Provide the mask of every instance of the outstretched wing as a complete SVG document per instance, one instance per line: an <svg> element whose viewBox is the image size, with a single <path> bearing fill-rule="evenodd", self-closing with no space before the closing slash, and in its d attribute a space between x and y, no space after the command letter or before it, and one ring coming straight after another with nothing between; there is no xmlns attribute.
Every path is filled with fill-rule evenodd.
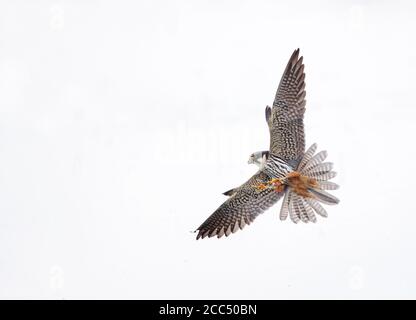
<svg viewBox="0 0 416 320"><path fill-rule="evenodd" d="M258 215L266 210L279 200L283 193L270 189L259 190L258 185L266 183L271 178L262 171L259 171L242 185L234 190L236 191L196 230L198 231L197 239L201 238L217 236L219 238L225 234L227 236L235 232L240 229L243 229L246 224L250 224Z"/></svg>
<svg viewBox="0 0 416 320"><path fill-rule="evenodd" d="M280 82L272 108L266 106L266 119L268 123L270 132L270 152L282 159L292 164L297 164L305 149L304 132L304 127L303 120L306 102L305 97L305 78L303 61L303 57L299 57L299 49L296 49L293 53L287 65Z"/></svg>

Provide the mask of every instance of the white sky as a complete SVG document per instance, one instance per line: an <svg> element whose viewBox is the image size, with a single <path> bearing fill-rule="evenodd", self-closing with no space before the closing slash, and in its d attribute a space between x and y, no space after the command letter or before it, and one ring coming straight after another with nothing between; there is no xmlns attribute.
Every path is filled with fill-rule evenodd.
<svg viewBox="0 0 416 320"><path fill-rule="evenodd" d="M416 157L414 142L416 49L414 37L416 5L409 1L121 1L9 1L0 2L0 298L94 298L183 299L416 298L416 207L413 198L415 173L408 165ZM326 149L339 174L335 180L342 188L334 193L342 200L337 207L327 207L330 217L308 225L279 221L280 202L249 226L228 238L195 241L194 231L225 199L222 192L242 183L257 170L246 163L250 153L268 148L268 131L264 118L264 107L273 101L275 90L291 52L299 46L304 57L307 87L307 110L305 120L307 145L317 141L319 149Z"/></svg>

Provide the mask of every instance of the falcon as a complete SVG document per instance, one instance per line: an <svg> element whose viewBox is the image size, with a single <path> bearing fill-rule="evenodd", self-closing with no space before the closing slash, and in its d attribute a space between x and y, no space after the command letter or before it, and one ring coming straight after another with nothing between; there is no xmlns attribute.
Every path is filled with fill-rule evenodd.
<svg viewBox="0 0 416 320"><path fill-rule="evenodd" d="M197 239L216 236L220 238L232 234L253 222L257 216L268 209L283 198L279 219L284 220L289 216L294 223L302 222L307 223L317 221L315 213L323 217L327 217L327 213L321 204L333 205L339 203L338 199L326 190L336 190L339 186L330 180L336 176L336 172L332 171L333 163L323 161L327 158L327 151L317 152L317 145L313 143L305 153L304 117L306 101L304 64L303 57L299 57L299 48L291 55L279 84L272 107L266 106L265 115L270 134L270 143L269 150L256 152L250 155L248 162L258 165L259 169L251 178L240 186L223 193L230 197L210 216L197 229Z"/></svg>

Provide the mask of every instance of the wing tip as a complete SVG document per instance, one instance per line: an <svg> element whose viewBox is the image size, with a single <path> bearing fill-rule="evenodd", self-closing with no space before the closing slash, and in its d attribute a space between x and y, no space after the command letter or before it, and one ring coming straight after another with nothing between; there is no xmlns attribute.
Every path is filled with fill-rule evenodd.
<svg viewBox="0 0 416 320"><path fill-rule="evenodd" d="M291 69L294 64L298 61L299 57L299 52L300 52L299 48L298 48L294 50L289 60L288 65L288 69Z"/></svg>
<svg viewBox="0 0 416 320"><path fill-rule="evenodd" d="M199 240L201 236L201 232L199 231L198 233L196 237L196 240ZM199 230L197 230L193 231L196 232Z"/></svg>
<svg viewBox="0 0 416 320"><path fill-rule="evenodd" d="M197 237L196 235L196 240L203 239L207 237L210 238L217 236L218 239L224 236L227 237L235 233L240 230L243 230L246 225L251 224L247 221L244 221L244 219L240 219L242 220L238 220L233 224L229 224L228 227L215 228L211 230L209 229L199 228L193 232L198 232Z"/></svg>
<svg viewBox="0 0 416 320"><path fill-rule="evenodd" d="M270 127L270 121L272 112L272 108L271 107L267 105L265 109L265 117L266 121Z"/></svg>
<svg viewBox="0 0 416 320"><path fill-rule="evenodd" d="M222 194L226 196L230 196L235 192L235 188L231 189L222 193Z"/></svg>
<svg viewBox="0 0 416 320"><path fill-rule="evenodd" d="M291 57L290 62L296 62L304 57L300 56L299 58L300 51L300 48L298 48L294 50Z"/></svg>

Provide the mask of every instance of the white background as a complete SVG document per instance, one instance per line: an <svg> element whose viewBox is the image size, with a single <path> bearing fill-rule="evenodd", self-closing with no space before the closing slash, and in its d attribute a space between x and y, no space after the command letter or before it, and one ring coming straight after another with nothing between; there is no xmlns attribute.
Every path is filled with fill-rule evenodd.
<svg viewBox="0 0 416 320"><path fill-rule="evenodd" d="M415 6L412 1L75 1L9 1L0 2L0 298L82 298L194 299L207 298L262 299L299 298L416 298L416 210L414 198L415 121L416 23ZM268 131L264 118L264 106L272 103L276 88L290 54L299 46L304 57L307 85L306 144L317 142L319 149L326 149L339 174L335 181L342 187L334 193L342 200L338 206L328 207L329 219L319 218L318 224L295 224L278 220L280 203L262 215L250 226L228 238L196 240L193 231L226 199L221 193L243 182L257 170L246 163L250 153L268 148Z"/></svg>

